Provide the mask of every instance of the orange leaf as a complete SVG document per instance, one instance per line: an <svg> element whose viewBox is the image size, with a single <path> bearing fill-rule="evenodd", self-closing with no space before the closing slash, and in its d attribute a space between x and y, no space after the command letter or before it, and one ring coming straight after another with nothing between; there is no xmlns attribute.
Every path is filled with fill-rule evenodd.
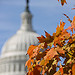
<svg viewBox="0 0 75 75"><path fill-rule="evenodd" d="M75 75L75 62L72 67L72 75Z"/></svg>
<svg viewBox="0 0 75 75"><path fill-rule="evenodd" d="M46 60L50 60L56 55L58 55L57 51L53 48L51 50L50 48L50 52L49 50L44 58Z"/></svg>
<svg viewBox="0 0 75 75"><path fill-rule="evenodd" d="M38 46L31 45L28 50L27 53L29 55L30 59L33 54L33 50Z"/></svg>
<svg viewBox="0 0 75 75"><path fill-rule="evenodd" d="M63 68L60 62L60 68L59 69L61 73L61 75L63 75Z"/></svg>
<svg viewBox="0 0 75 75"><path fill-rule="evenodd" d="M62 30L63 32L65 23L60 21L60 26L58 25L56 29L56 36L60 36L59 35L61 32Z"/></svg>
<svg viewBox="0 0 75 75"><path fill-rule="evenodd" d="M71 23L72 29L74 29L75 32L75 15L73 19L72 23ZM73 31L73 30L72 31Z"/></svg>
<svg viewBox="0 0 75 75"><path fill-rule="evenodd" d="M65 54L66 51L59 47L58 47L54 49L56 50L56 51L62 54Z"/></svg>
<svg viewBox="0 0 75 75"><path fill-rule="evenodd" d="M38 52L39 54L40 48L41 50L44 46L44 43L42 43L38 45L33 51L34 52L32 56L34 57L37 56Z"/></svg>
<svg viewBox="0 0 75 75"><path fill-rule="evenodd" d="M70 26L65 30L71 30L73 28Z"/></svg>
<svg viewBox="0 0 75 75"><path fill-rule="evenodd" d="M25 67L26 65L29 69L31 65L31 59L30 59L26 62Z"/></svg>
<svg viewBox="0 0 75 75"><path fill-rule="evenodd" d="M60 71L58 71L53 75L60 75Z"/></svg>
<svg viewBox="0 0 75 75"><path fill-rule="evenodd" d="M46 74L45 73L45 69L43 67L42 75Z"/></svg>

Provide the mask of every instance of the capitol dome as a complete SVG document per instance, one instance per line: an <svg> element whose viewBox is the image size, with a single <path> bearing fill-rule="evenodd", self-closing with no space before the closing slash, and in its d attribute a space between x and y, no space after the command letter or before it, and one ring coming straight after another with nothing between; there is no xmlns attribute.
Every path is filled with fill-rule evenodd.
<svg viewBox="0 0 75 75"><path fill-rule="evenodd" d="M29 1L27 0L26 10L21 14L22 22L22 24L20 28L16 33L16 34L6 41L3 47L2 46L2 51L0 59L0 75L25 75L26 73L25 64L26 60L27 62L28 56L26 56L27 51L29 46L33 44L34 45L38 44L38 39L37 38L39 35L33 30L32 25L32 15L30 11L29 10L29 6L28 5Z"/></svg>
<svg viewBox="0 0 75 75"><path fill-rule="evenodd" d="M33 45L36 45L38 42L37 38L39 35L34 32L27 32L27 31L22 31L21 29L20 31L17 32L15 35L11 37L10 39L6 41L6 43L4 45L2 49L2 54L1 55L2 57L6 57L6 56L12 56L12 53L14 53L14 52L20 52L21 51L21 52L24 51L24 54L26 54L27 51L29 46L33 44ZM8 55L8 53L11 55ZM13 52L11 53L11 52Z"/></svg>

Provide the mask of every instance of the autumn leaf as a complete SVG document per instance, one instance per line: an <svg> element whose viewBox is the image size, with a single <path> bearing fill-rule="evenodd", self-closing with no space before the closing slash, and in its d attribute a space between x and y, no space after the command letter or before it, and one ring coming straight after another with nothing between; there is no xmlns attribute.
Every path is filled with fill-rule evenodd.
<svg viewBox="0 0 75 75"><path fill-rule="evenodd" d="M50 52L49 50L44 58L46 60L50 60L56 55L58 55L57 51L53 48L51 50L50 48Z"/></svg>
<svg viewBox="0 0 75 75"><path fill-rule="evenodd" d="M40 63L41 67L42 66L45 64L45 60L43 58Z"/></svg>
<svg viewBox="0 0 75 75"><path fill-rule="evenodd" d="M75 15L71 24L73 30L74 29L75 32ZM72 31L72 33L73 33L73 32Z"/></svg>
<svg viewBox="0 0 75 75"><path fill-rule="evenodd" d="M38 46L31 45L28 50L27 53L29 55L30 59L33 54L33 50Z"/></svg>
<svg viewBox="0 0 75 75"><path fill-rule="evenodd" d="M54 49L56 50L56 51L61 54L65 54L66 51L62 49L64 48L62 48L58 47Z"/></svg>
<svg viewBox="0 0 75 75"><path fill-rule="evenodd" d="M67 4L66 0L61 0L62 7L63 6L65 2Z"/></svg>
<svg viewBox="0 0 75 75"><path fill-rule="evenodd" d="M70 26L65 30L71 30L73 28Z"/></svg>
<svg viewBox="0 0 75 75"><path fill-rule="evenodd" d="M61 21L60 20L60 25L61 26L57 25L56 32L53 36L57 36L58 37L60 33L64 30L64 27L65 23Z"/></svg>
<svg viewBox="0 0 75 75"><path fill-rule="evenodd" d="M45 38L42 34L41 37L37 37L39 41L39 43L41 43L45 42Z"/></svg>
<svg viewBox="0 0 75 75"><path fill-rule="evenodd" d="M65 2L67 4L66 0L61 0L62 7L63 6ZM60 0L58 0L58 1L59 1Z"/></svg>
<svg viewBox="0 0 75 75"><path fill-rule="evenodd" d="M36 56L36 60L41 60L41 58L43 58L46 54L46 52L42 52L38 53L38 55Z"/></svg>
<svg viewBox="0 0 75 75"><path fill-rule="evenodd" d="M60 68L59 69L61 73L61 75L63 75L63 68L60 62Z"/></svg>
<svg viewBox="0 0 75 75"><path fill-rule="evenodd" d="M28 68L28 70L31 66L31 59L30 59L26 62L25 67L27 66Z"/></svg>
<svg viewBox="0 0 75 75"><path fill-rule="evenodd" d="M65 14L64 14L67 18L70 23L73 21L68 17L70 16L68 16Z"/></svg>
<svg viewBox="0 0 75 75"><path fill-rule="evenodd" d="M72 23L69 18L66 14L64 14L68 19L71 23L71 26L67 27L69 28L64 29L64 27L65 23L61 21L60 20L60 25L57 26L56 31L52 36L48 33L45 31L45 38L43 35L40 37L38 37L39 43L39 45L33 46L35 45L31 45L28 50L27 53L29 55L29 59L26 63L25 66L27 66L28 71L27 75L42 75L40 74L45 75L45 74L50 75L50 74L53 75L69 75L67 74L71 75L75 75L74 71L75 73L75 33L73 33L73 28L75 31L75 18L74 16ZM60 57L65 58L64 64L63 67L60 63L60 67L58 64L58 62L62 61L60 59ZM59 69L56 73L56 69L58 66L59 68ZM72 33L68 31L71 30L72 32Z"/></svg>
<svg viewBox="0 0 75 75"><path fill-rule="evenodd" d="M72 75L75 75L75 62L72 67Z"/></svg>
<svg viewBox="0 0 75 75"><path fill-rule="evenodd" d="M46 74L45 73L45 70L43 66L42 75Z"/></svg>
<svg viewBox="0 0 75 75"><path fill-rule="evenodd" d="M27 75L42 75L40 73L42 69L40 65L36 65L32 70L33 71L28 72Z"/></svg>
<svg viewBox="0 0 75 75"><path fill-rule="evenodd" d="M45 43L43 42L48 43L49 43L53 41L54 37L53 39L53 36L52 36L45 31L45 36L46 36L45 38L42 34L41 37L37 37L39 41L39 43Z"/></svg>
<svg viewBox="0 0 75 75"><path fill-rule="evenodd" d="M38 54L40 50L40 49L44 48L44 43L39 44L33 51L33 53L32 57L36 57Z"/></svg>
<svg viewBox="0 0 75 75"><path fill-rule="evenodd" d="M37 65L36 65L33 70L33 75L42 75L40 73L42 69L41 66Z"/></svg>
<svg viewBox="0 0 75 75"><path fill-rule="evenodd" d="M69 59L66 63L67 64L71 62L73 60Z"/></svg>
<svg viewBox="0 0 75 75"><path fill-rule="evenodd" d="M58 71L53 75L60 75L60 71Z"/></svg>

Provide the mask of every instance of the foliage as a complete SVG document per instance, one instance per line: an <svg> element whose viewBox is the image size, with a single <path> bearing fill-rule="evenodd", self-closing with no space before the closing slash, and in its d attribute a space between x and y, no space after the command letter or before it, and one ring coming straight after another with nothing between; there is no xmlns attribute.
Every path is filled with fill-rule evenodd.
<svg viewBox="0 0 75 75"><path fill-rule="evenodd" d="M29 55L29 59L26 63L25 66L27 66L28 70L28 75L45 75L43 74L52 75L75 75L75 71L74 73L75 69L75 33L74 35L75 27L75 17L74 15L73 21L68 20L71 22L71 26L67 27L69 28L64 29L65 23L61 21L60 20L60 25L57 25L56 31L55 34L54 32L52 36L48 33L45 31L45 36L46 36L45 38L42 34L41 37L37 37L39 41L39 45L33 46L35 45L31 45L28 50L27 53ZM61 65L61 62L59 67L58 62L62 61L61 60L60 57L65 58L64 64L66 65ZM58 66L59 70L57 72L56 69ZM65 13L64 15L66 16Z"/></svg>
<svg viewBox="0 0 75 75"><path fill-rule="evenodd" d="M27 75L46 75L44 74L49 75L75 75L75 32L74 34L75 28L75 15L73 19L74 20L70 20L70 18L65 14L64 14L68 19L69 23L70 21L71 26L69 26L69 27L65 29L64 26L65 26L65 22L60 21L60 25L57 25L56 32L51 35L45 31L45 38L42 34L41 37L37 37L39 41L39 45L31 45L28 50L27 53L29 55L29 59L26 63L25 66L27 66L28 71ZM60 58L60 57L65 58L65 59L63 64L65 65L63 65L59 62L63 60L61 59ZM67 3L66 0L61 0L62 7L65 4L63 3ZM56 69L59 68L59 69L57 72ZM60 65L57 64L60 63ZM75 9L74 7L73 9Z"/></svg>

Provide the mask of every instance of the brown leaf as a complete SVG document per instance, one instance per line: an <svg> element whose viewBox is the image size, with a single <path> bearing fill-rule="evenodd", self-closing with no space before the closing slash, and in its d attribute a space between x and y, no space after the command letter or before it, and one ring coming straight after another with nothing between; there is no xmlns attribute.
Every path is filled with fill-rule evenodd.
<svg viewBox="0 0 75 75"><path fill-rule="evenodd" d="M73 21L65 14L64 14L67 18L70 23Z"/></svg>
<svg viewBox="0 0 75 75"><path fill-rule="evenodd" d="M66 0L61 0L62 7L63 6L65 2L67 4ZM59 1L60 0L58 0L58 1Z"/></svg>
<svg viewBox="0 0 75 75"><path fill-rule="evenodd" d="M52 36L45 31L45 36L46 36L45 38L42 34L41 37L37 37L39 41L39 43L45 43L43 42L48 43L49 43L53 41L53 36Z"/></svg>
<svg viewBox="0 0 75 75"><path fill-rule="evenodd" d="M42 69L41 66L37 65L36 65L33 70L33 75L42 75L40 73Z"/></svg>
<svg viewBox="0 0 75 75"><path fill-rule="evenodd" d="M41 58L43 58L46 54L46 52L42 52L38 53L38 55L36 56L36 60L41 60Z"/></svg>
<svg viewBox="0 0 75 75"><path fill-rule="evenodd" d="M39 41L39 43L41 43L45 42L45 38L42 34L41 37L37 37Z"/></svg>
<svg viewBox="0 0 75 75"><path fill-rule="evenodd" d="M67 4L66 0L61 0L62 7L63 6L65 2Z"/></svg>

